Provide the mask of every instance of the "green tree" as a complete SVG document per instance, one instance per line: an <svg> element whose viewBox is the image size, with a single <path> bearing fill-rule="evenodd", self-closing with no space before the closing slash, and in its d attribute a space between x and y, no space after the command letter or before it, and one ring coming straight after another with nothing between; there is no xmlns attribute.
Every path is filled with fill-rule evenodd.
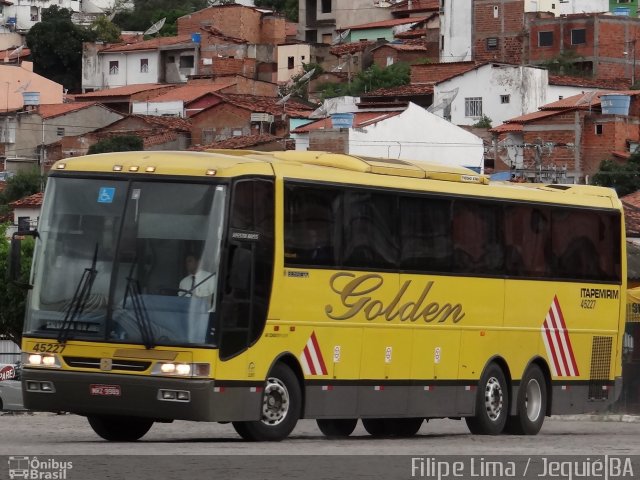
<svg viewBox="0 0 640 480"><path fill-rule="evenodd" d="M390 88L408 84L410 81L410 67L408 63L399 62L385 68L374 65L362 72L357 74L351 83L335 84L329 84L321 87L322 97L326 99L334 97L347 95L356 96L382 88Z"/></svg>
<svg viewBox="0 0 640 480"><path fill-rule="evenodd" d="M21 339L25 312L26 298L27 290L11 283L8 277L10 250L10 245L6 238L6 232L8 225L0 225L0 275L3 285L0 289L0 334L4 334L10 339L19 344ZM34 245L33 239L29 238L21 242L21 258L20 277L19 281L22 283L28 283Z"/></svg>
<svg viewBox="0 0 640 480"><path fill-rule="evenodd" d="M626 163L620 164L611 160L605 160L601 162L598 173L594 175L592 180L594 185L604 186L614 188L620 197L630 194L640 189L640 153L633 153Z"/></svg>
<svg viewBox="0 0 640 480"><path fill-rule="evenodd" d="M124 151L138 151L143 150L143 141L140 137L133 135L122 135L103 140L100 141L90 147L87 154L93 154Z"/></svg>
<svg viewBox="0 0 640 480"><path fill-rule="evenodd" d="M34 63L34 72L63 85L67 89L72 92L80 91L81 85L82 61L82 42L95 41L96 33L88 29L75 25L71 20L71 10L54 5L42 11L42 21L36 24L31 28L26 37L27 45L31 51L31 57Z"/></svg>
<svg viewBox="0 0 640 480"><path fill-rule="evenodd" d="M484 128L488 129L492 128L492 122L491 118L486 115L483 115L481 119L473 125L473 127L480 128Z"/></svg>
<svg viewBox="0 0 640 480"><path fill-rule="evenodd" d="M120 41L121 30L105 16L100 16L91 24L90 29L96 33L96 41L101 41L107 43L114 43Z"/></svg>
<svg viewBox="0 0 640 480"><path fill-rule="evenodd" d="M177 19L182 16L206 8L208 4L207 0L187 0L180 3L178 9L174 0L134 0L134 9L128 10L121 10L114 17L113 22L123 30L138 31L145 31L153 24L163 18L167 19L159 34L162 36L172 36L176 34L177 30Z"/></svg>
<svg viewBox="0 0 640 480"><path fill-rule="evenodd" d="M541 63L542 66L548 69L551 74L564 75L588 77L592 76L594 72L585 69L582 63L583 57L578 55L574 50L563 50L559 55Z"/></svg>
<svg viewBox="0 0 640 480"><path fill-rule="evenodd" d="M42 178L39 172L36 169L32 170L19 172L7 180L5 188L0 194L0 203L6 204L35 193L39 192L42 185Z"/></svg>
<svg viewBox="0 0 640 480"><path fill-rule="evenodd" d="M286 19L293 22L298 22L298 0L255 0L255 5L259 7L263 7L271 9L286 16Z"/></svg>

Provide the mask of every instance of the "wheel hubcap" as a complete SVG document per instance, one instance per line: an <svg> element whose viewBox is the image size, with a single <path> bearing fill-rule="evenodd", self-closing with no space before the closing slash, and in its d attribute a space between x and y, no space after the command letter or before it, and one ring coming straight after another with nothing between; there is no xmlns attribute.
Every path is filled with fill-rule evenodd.
<svg viewBox="0 0 640 480"><path fill-rule="evenodd" d="M282 381L276 378L268 378L263 397L262 419L262 423L272 426L280 424L286 418L289 407L289 395L286 387Z"/></svg>
<svg viewBox="0 0 640 480"><path fill-rule="evenodd" d="M491 377L488 381L485 390L485 405L488 416L493 421L497 420L501 413L503 408L503 394L501 386L499 382L495 377Z"/></svg>
<svg viewBox="0 0 640 480"><path fill-rule="evenodd" d="M526 390L525 406L528 419L533 422L539 418L541 412L542 402L542 395L540 386L537 380L532 379L527 383Z"/></svg>

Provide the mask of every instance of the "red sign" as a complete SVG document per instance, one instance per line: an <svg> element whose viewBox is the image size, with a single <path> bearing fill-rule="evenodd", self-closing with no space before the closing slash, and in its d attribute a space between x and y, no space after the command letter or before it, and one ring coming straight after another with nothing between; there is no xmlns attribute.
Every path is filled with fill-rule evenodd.
<svg viewBox="0 0 640 480"><path fill-rule="evenodd" d="M118 385L103 385L91 384L90 387L90 394L98 396L121 396L121 387Z"/></svg>
<svg viewBox="0 0 640 480"><path fill-rule="evenodd" d="M15 378L15 371L14 367L10 365L7 365L1 368L0 369L0 381L7 380L9 380Z"/></svg>

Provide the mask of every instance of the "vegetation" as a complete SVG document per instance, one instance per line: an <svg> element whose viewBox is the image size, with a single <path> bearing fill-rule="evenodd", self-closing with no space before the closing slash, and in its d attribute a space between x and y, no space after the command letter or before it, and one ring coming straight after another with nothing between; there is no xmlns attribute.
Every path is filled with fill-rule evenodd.
<svg viewBox="0 0 640 480"><path fill-rule="evenodd" d="M481 119L472 126L478 128L483 128L488 129L492 128L492 122L491 118L486 115L483 115Z"/></svg>
<svg viewBox="0 0 640 480"><path fill-rule="evenodd" d="M37 170L20 172L7 180L5 188L0 194L0 216L8 214L10 210L8 204L17 200L41 191L42 183L43 179Z"/></svg>
<svg viewBox="0 0 640 480"><path fill-rule="evenodd" d="M79 92L81 87L82 57L82 43L96 40L96 32L89 29L75 25L71 20L72 11L68 9L54 5L42 11L42 21L34 25L29 31L26 37L27 46L31 49L31 57L34 63L34 72L62 85L71 92Z"/></svg>
<svg viewBox="0 0 640 480"><path fill-rule="evenodd" d="M121 30L113 23L104 16L100 16L91 24L90 29L96 33L96 41L101 41L107 43L114 43L120 41Z"/></svg>
<svg viewBox="0 0 640 480"><path fill-rule="evenodd" d="M289 83L280 87L279 93L283 97L290 94L293 96L307 100L308 98L308 83L315 78L324 73L324 70L320 64L314 63L310 63L306 64L303 64L303 72L292 77ZM314 72L311 78L301 82L302 77L312 70Z"/></svg>
<svg viewBox="0 0 640 480"><path fill-rule="evenodd" d="M159 33L160 36L173 36L177 34L177 19L182 16L206 8L208 4L207 0L187 0L180 2L176 8L176 2L172 0L134 0L134 5L133 9L127 10L120 10L118 7L118 13L114 16L113 21L121 30L138 31L145 31L155 23L165 17L166 21Z"/></svg>
<svg viewBox="0 0 640 480"><path fill-rule="evenodd" d="M286 19L293 22L298 22L298 0L255 0L255 5L259 7L263 7L271 9L286 16Z"/></svg>
<svg viewBox="0 0 640 480"><path fill-rule="evenodd" d="M23 288L19 287L8 281L8 276L10 249L10 243L5 241L8 224L0 225L0 278L3 284L3 288L0 288L0 335L5 335L19 345L21 340L25 309L27 290ZM32 238L29 237L21 242L21 253L20 282L24 283L28 283L31 264L33 254L34 242Z"/></svg>
<svg viewBox="0 0 640 480"><path fill-rule="evenodd" d="M593 72L585 70L582 64L583 57L578 55L574 50L564 50L559 55L541 63L542 66L548 69L551 74L587 77L592 76Z"/></svg>
<svg viewBox="0 0 640 480"><path fill-rule="evenodd" d="M603 186L614 188L619 196L624 196L634 192L640 189L640 153L633 153L626 163L621 164L611 160L605 160L601 162L599 171L593 178L593 184Z"/></svg>
<svg viewBox="0 0 640 480"><path fill-rule="evenodd" d="M408 84L410 81L410 67L408 63L398 62L386 68L381 68L375 65L362 72L357 74L353 80L349 83L335 84L327 84L321 87L322 96L324 99L341 96L356 96L382 88L390 88Z"/></svg>
<svg viewBox="0 0 640 480"><path fill-rule="evenodd" d="M116 136L108 139L102 140L91 146L88 151L88 154L94 154L111 152L130 151L138 151L143 150L143 141L140 137L133 135L122 135L120 136Z"/></svg>

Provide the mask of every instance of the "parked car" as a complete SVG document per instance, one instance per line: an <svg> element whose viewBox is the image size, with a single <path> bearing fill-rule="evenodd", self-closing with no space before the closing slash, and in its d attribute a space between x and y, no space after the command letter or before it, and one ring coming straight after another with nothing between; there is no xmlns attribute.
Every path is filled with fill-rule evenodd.
<svg viewBox="0 0 640 480"><path fill-rule="evenodd" d="M12 365L0 364L0 411L6 410L7 411L24 410L22 392L22 388L20 378L21 368L21 364Z"/></svg>

